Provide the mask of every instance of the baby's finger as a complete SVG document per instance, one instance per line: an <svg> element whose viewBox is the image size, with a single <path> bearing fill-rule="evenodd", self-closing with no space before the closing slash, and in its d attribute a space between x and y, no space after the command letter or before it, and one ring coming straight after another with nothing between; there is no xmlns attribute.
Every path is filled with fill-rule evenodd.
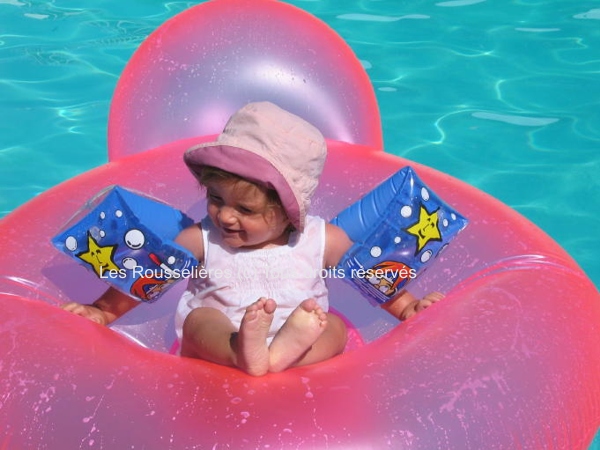
<svg viewBox="0 0 600 450"><path fill-rule="evenodd" d="M81 309L84 307L80 304L75 302L69 302L62 305L61 304L61 308L67 311L74 312L79 309Z"/></svg>
<svg viewBox="0 0 600 450"><path fill-rule="evenodd" d="M80 304L75 302L71 302L62 306L63 309L77 315L84 317L89 317L90 313L88 307L85 305Z"/></svg>
<svg viewBox="0 0 600 450"><path fill-rule="evenodd" d="M426 300L432 303L433 303L437 302L441 300L445 297L444 294L443 294L439 292L432 292L424 296L423 300Z"/></svg>
<svg viewBox="0 0 600 450"><path fill-rule="evenodd" d="M432 305L432 302L429 300L424 298L424 299L421 300L417 302L417 303L415 306L415 311L418 312L419 312L427 308Z"/></svg>

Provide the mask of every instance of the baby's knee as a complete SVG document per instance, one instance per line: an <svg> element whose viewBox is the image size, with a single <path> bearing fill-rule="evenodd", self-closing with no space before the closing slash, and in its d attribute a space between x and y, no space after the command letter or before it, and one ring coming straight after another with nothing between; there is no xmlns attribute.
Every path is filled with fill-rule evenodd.
<svg viewBox="0 0 600 450"><path fill-rule="evenodd" d="M348 338L348 334L346 325L344 321L337 315L331 313L327 313L327 328L328 332L339 344L340 348L340 352L344 349Z"/></svg>
<svg viewBox="0 0 600 450"><path fill-rule="evenodd" d="M199 307L192 310L186 317L183 323L182 327L184 335L189 332L202 328L205 324L209 324L222 314L221 312L213 308L207 307Z"/></svg>

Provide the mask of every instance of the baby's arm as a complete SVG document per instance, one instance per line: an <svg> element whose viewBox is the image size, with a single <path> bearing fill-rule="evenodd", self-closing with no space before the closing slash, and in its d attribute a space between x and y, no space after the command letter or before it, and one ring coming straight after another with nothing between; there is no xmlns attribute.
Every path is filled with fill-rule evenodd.
<svg viewBox="0 0 600 450"><path fill-rule="evenodd" d="M202 234L202 229L200 223L197 223L182 230L176 238L175 242L190 251L200 264L203 262L204 252L204 244Z"/></svg>
<svg viewBox="0 0 600 450"><path fill-rule="evenodd" d="M91 304L82 304L74 302L70 302L60 306L63 309L103 325L107 325L139 304L139 302L112 287L106 291L95 301Z"/></svg>
<svg viewBox="0 0 600 450"><path fill-rule="evenodd" d="M82 304L75 302L70 302L60 306L63 309L103 325L109 324L141 303L118 290L111 287L106 291L95 301L91 304ZM194 256L200 261L203 256L203 244L200 225L196 224L181 231L175 240L175 242L191 251Z"/></svg>
<svg viewBox="0 0 600 450"><path fill-rule="evenodd" d="M326 226L326 233L324 261L324 268L331 268L337 266L345 253L349 250L353 243L349 238L343 229L333 224L327 223Z"/></svg>

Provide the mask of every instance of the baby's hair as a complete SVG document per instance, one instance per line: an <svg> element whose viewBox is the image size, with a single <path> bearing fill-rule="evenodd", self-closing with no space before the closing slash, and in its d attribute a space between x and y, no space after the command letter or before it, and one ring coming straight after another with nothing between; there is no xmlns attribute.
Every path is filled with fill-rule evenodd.
<svg viewBox="0 0 600 450"><path fill-rule="evenodd" d="M276 190L268 188L261 184L245 178L233 173L211 166L203 166L200 170L198 179L201 185L205 186L212 181L229 181L235 183L243 181L253 185L260 189L264 189L268 206L276 206L283 209L282 203Z"/></svg>

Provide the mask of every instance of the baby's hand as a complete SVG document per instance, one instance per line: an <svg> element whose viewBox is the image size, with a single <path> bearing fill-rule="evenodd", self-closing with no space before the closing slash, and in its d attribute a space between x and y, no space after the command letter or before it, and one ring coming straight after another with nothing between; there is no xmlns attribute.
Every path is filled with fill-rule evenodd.
<svg viewBox="0 0 600 450"><path fill-rule="evenodd" d="M60 307L65 310L88 319L89 320L96 322L102 325L106 325L108 323L108 319L103 311L97 307L90 305L85 305L74 302L68 302Z"/></svg>
<svg viewBox="0 0 600 450"><path fill-rule="evenodd" d="M421 300L415 300L408 304L404 309L400 315L399 320L405 320L411 317L421 311L425 309L444 298L444 294L437 292L432 292L423 297Z"/></svg>

